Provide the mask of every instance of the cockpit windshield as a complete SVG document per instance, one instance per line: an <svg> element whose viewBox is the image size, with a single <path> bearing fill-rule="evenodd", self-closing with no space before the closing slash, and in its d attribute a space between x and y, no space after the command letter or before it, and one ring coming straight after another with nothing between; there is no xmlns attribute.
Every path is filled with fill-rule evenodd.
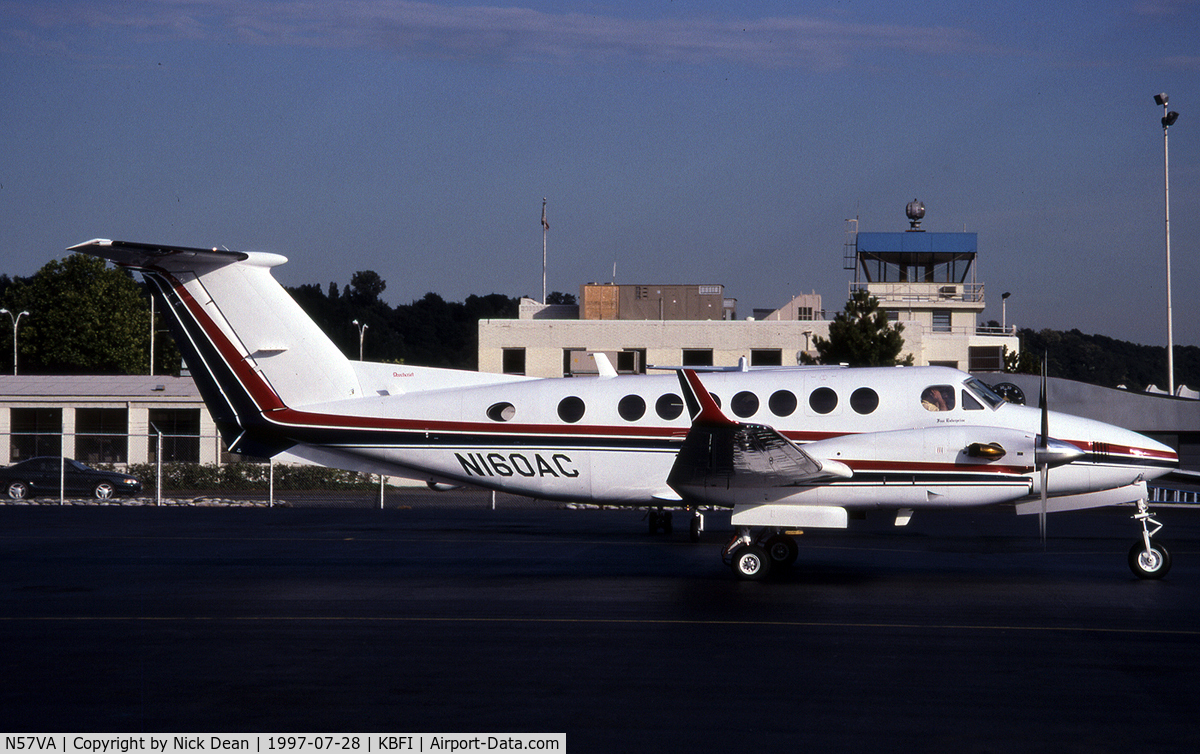
<svg viewBox="0 0 1200 754"><path fill-rule="evenodd" d="M999 395L985 384L976 378L972 377L962 383L968 390L989 406L993 410L1007 401Z"/></svg>

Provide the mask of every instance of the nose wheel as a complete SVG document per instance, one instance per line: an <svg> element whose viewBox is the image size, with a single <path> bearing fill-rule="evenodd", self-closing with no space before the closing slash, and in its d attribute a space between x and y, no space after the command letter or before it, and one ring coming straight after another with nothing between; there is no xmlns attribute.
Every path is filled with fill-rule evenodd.
<svg viewBox="0 0 1200 754"><path fill-rule="evenodd" d="M1157 521L1149 510L1147 502L1144 498L1137 501L1138 511L1132 518L1141 522L1143 530L1141 539L1134 543L1128 554L1128 562L1131 570L1139 579L1154 580L1163 578L1171 568L1171 558L1169 552L1163 543L1152 541L1151 537L1164 527Z"/></svg>

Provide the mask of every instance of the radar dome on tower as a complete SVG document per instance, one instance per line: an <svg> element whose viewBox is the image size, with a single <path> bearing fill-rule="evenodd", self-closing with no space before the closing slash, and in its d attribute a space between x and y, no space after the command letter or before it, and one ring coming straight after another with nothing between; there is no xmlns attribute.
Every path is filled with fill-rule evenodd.
<svg viewBox="0 0 1200 754"><path fill-rule="evenodd" d="M920 230L920 223L925 215L925 207L922 201L915 199L906 205L906 214L910 222L910 230L915 231Z"/></svg>

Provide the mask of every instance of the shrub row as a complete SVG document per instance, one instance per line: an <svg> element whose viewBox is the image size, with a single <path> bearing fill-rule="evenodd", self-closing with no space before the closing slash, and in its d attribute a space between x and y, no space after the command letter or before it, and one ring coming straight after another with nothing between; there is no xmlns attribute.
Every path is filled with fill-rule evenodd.
<svg viewBox="0 0 1200 754"><path fill-rule="evenodd" d="M181 490L264 491L269 489L270 464L241 462L223 465L191 463L167 463L162 465L162 485L164 491ZM296 466L279 464L274 467L274 486L276 490L370 490L379 488L379 477L375 475L314 466ZM129 464L127 472L141 481L145 490L155 490L157 471L155 464Z"/></svg>

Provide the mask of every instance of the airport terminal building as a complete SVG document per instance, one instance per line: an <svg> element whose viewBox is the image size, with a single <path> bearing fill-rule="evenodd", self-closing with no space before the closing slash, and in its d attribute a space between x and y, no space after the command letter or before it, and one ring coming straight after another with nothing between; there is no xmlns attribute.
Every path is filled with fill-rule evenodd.
<svg viewBox="0 0 1200 754"><path fill-rule="evenodd" d="M712 284L680 285L608 285L588 283L580 287L579 307L547 306L523 299L519 320L484 320L479 323L478 365L481 371L551 377L595 374L593 360L581 357L588 352L605 352L620 373L643 373L647 366L735 366L744 357L752 367L797 365L803 352L814 356L813 339L827 336L833 312L826 311L817 293L800 295L776 310L755 311L755 316L738 321L736 299L726 297L723 286ZM976 321L986 307L984 283L976 279L977 234L924 232L916 221L906 233L849 233L843 267L854 272L848 291L865 290L878 300L891 321L903 324L904 354L911 354L916 365L949 366L973 372L1002 372L1005 350L1015 354L1021 349L1014 327L980 327Z"/></svg>

